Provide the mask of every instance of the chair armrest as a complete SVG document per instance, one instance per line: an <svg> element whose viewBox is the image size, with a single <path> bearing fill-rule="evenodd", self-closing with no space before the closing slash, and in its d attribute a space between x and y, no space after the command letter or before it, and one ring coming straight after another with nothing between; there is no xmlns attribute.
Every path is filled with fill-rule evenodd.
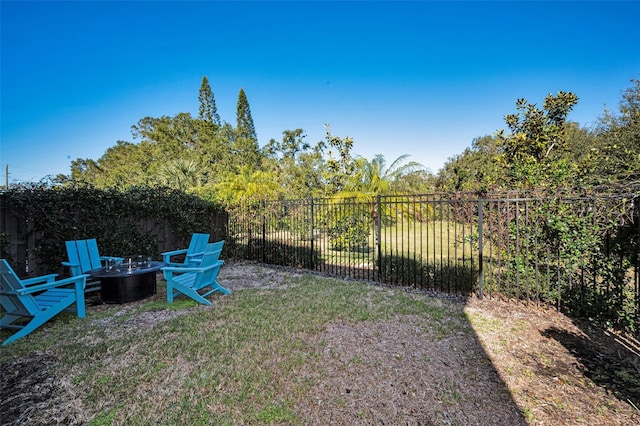
<svg viewBox="0 0 640 426"><path fill-rule="evenodd" d="M161 253L163 257L164 256L172 256L180 254L184 254L187 253L188 249L179 249L181 250L177 250L166 252Z"/></svg>
<svg viewBox="0 0 640 426"><path fill-rule="evenodd" d="M61 264L69 268L71 276L77 276L81 274L82 274L81 265L79 264L67 262L62 261Z"/></svg>
<svg viewBox="0 0 640 426"><path fill-rule="evenodd" d="M21 294L28 294L38 292L49 289L71 284L75 284L80 281L84 288L88 274L84 274L60 280L39 285L34 285L30 287L16 290L16 293Z"/></svg>
<svg viewBox="0 0 640 426"><path fill-rule="evenodd" d="M202 273L209 270L222 265L223 261L218 261L211 265L204 267L191 267L169 266L161 268L163 272L165 279L170 279L175 275L173 274L180 275L186 273Z"/></svg>
<svg viewBox="0 0 640 426"><path fill-rule="evenodd" d="M100 256L100 263L102 267L106 266L109 261L116 263L123 262L124 258L123 257L107 256ZM78 271L79 273L83 272L87 272L85 271ZM75 275L77 274L73 274L71 275Z"/></svg>
<svg viewBox="0 0 640 426"><path fill-rule="evenodd" d="M204 251L196 253L188 254L185 256L189 259L191 259L195 257L203 257L205 253Z"/></svg>
<svg viewBox="0 0 640 426"><path fill-rule="evenodd" d="M60 274L47 274L49 275L37 276L39 277L30 278L22 280L20 281L26 286L30 286L43 283L48 283L54 281L55 277L56 277Z"/></svg>
<svg viewBox="0 0 640 426"><path fill-rule="evenodd" d="M225 262L219 259L216 263L209 265L205 267L192 267L170 266L161 268L161 270L171 272L203 272L223 264Z"/></svg>
<svg viewBox="0 0 640 426"><path fill-rule="evenodd" d="M100 260L103 261L111 260L120 261L124 260L124 258L123 257L107 256L100 256Z"/></svg>
<svg viewBox="0 0 640 426"><path fill-rule="evenodd" d="M204 258L205 252L198 252L200 253L187 254L185 258L185 263L192 266L196 266L197 268L202 261L203 256ZM175 262L171 264L175 265Z"/></svg>
<svg viewBox="0 0 640 426"><path fill-rule="evenodd" d="M167 266L169 267L165 267L161 268L162 271L173 272L185 273L186 272L201 272L207 269L199 267L191 267L171 266Z"/></svg>
<svg viewBox="0 0 640 426"><path fill-rule="evenodd" d="M206 253L207 252L200 252L202 253L197 253L189 255L187 255L187 263L191 265L195 265L197 268L197 265L202 263L203 258ZM179 265L177 266L181 265L171 262L170 265Z"/></svg>
<svg viewBox="0 0 640 426"><path fill-rule="evenodd" d="M185 267L184 265L186 264L179 262L171 262L167 260L165 260L162 262L166 265L172 267L183 268Z"/></svg>
<svg viewBox="0 0 640 426"><path fill-rule="evenodd" d="M170 258L177 255L186 254L188 251L188 249L179 249L181 250L177 250L161 253L162 254L164 263L171 264Z"/></svg>

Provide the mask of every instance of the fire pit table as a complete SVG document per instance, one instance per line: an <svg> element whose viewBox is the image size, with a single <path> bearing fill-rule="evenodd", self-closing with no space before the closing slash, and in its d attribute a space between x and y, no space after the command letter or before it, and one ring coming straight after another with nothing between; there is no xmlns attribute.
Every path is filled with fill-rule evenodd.
<svg viewBox="0 0 640 426"><path fill-rule="evenodd" d="M121 263L109 263L104 267L91 270L86 272L92 277L101 280L101 298L104 303L118 304L135 301L149 297L156 294L156 272L166 265L162 261L143 260L142 256L125 257Z"/></svg>

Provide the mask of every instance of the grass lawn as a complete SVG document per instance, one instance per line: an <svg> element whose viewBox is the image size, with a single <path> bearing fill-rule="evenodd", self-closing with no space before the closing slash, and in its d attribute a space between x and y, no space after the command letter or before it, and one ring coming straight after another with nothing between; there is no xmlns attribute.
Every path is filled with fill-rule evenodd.
<svg viewBox="0 0 640 426"><path fill-rule="evenodd" d="M526 312L515 309L517 321L503 316L508 314L478 304L380 286L254 266L224 266L220 282L233 291L229 296L211 296L213 307L202 306L181 297L172 305L167 305L162 282L155 297L129 304L89 306L86 320L65 313L25 338L1 349L2 417L12 424L152 424L173 425L300 424L558 424L638 424L640 415L628 399L637 394L615 396L594 379L573 380L572 366L563 366L565 387L549 389L546 375L556 363L572 356L551 335L548 339L550 353L544 348L518 346L524 333L531 333L532 321L526 319ZM535 351L550 367L547 373L530 365L527 353L513 353L512 348ZM531 396L543 383L547 396ZM547 314L548 325L559 322ZM563 399L568 391L577 393L570 399ZM0 331L0 339L5 339L10 332Z"/></svg>

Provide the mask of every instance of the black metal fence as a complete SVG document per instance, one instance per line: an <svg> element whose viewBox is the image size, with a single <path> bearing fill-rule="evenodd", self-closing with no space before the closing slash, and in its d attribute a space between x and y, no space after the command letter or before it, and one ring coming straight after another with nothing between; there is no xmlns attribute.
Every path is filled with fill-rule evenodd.
<svg viewBox="0 0 640 426"><path fill-rule="evenodd" d="M228 232L241 257L268 263L313 270L341 276L466 295L474 293L481 297L515 299L552 306L634 329L640 318L640 187L603 192L560 194L543 197L512 193L480 197L467 194L380 196L370 199L311 199L275 202L245 207L231 214Z"/></svg>

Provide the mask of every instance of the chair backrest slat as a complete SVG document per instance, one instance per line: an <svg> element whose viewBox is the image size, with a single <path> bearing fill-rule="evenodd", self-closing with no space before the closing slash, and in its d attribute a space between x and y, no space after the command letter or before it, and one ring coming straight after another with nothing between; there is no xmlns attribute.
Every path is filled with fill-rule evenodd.
<svg viewBox="0 0 640 426"><path fill-rule="evenodd" d="M86 241L89 260L91 267L90 269L94 269L102 267L100 256L96 239L88 239Z"/></svg>
<svg viewBox="0 0 640 426"><path fill-rule="evenodd" d="M211 268L199 274L198 275L194 284L194 287L199 288L201 285L201 283L209 283L218 274L217 268ZM200 267L206 267L211 265L217 263L221 250L218 250L214 252L206 252L203 257Z"/></svg>
<svg viewBox="0 0 640 426"><path fill-rule="evenodd" d="M88 239L86 240L82 240L66 241L65 243L70 263L80 265L80 272L83 273L92 269L101 268L101 262L96 239Z"/></svg>
<svg viewBox="0 0 640 426"><path fill-rule="evenodd" d="M209 252L222 251L225 241L221 240L216 242L207 244L206 246L206 250L204 251Z"/></svg>
<svg viewBox="0 0 640 426"><path fill-rule="evenodd" d="M78 240L76 242L78 254L80 260L81 270L83 273L91 269L91 262L89 257L89 253L87 248L87 244L86 240Z"/></svg>
<svg viewBox="0 0 640 426"><path fill-rule="evenodd" d="M17 312L22 315L36 315L40 310L31 294L20 295L16 292L25 288L21 281L9 265L5 259L0 259L0 290L2 293L0 300L3 308L8 312Z"/></svg>
<svg viewBox="0 0 640 426"><path fill-rule="evenodd" d="M192 236L189 247L188 248L187 253L191 254L198 253L204 251L209 239L210 235L209 234L195 233Z"/></svg>
<svg viewBox="0 0 640 426"><path fill-rule="evenodd" d="M80 258L78 252L76 241L66 241L65 244L67 252L69 263L76 265L80 265ZM80 273L80 271L77 272Z"/></svg>

